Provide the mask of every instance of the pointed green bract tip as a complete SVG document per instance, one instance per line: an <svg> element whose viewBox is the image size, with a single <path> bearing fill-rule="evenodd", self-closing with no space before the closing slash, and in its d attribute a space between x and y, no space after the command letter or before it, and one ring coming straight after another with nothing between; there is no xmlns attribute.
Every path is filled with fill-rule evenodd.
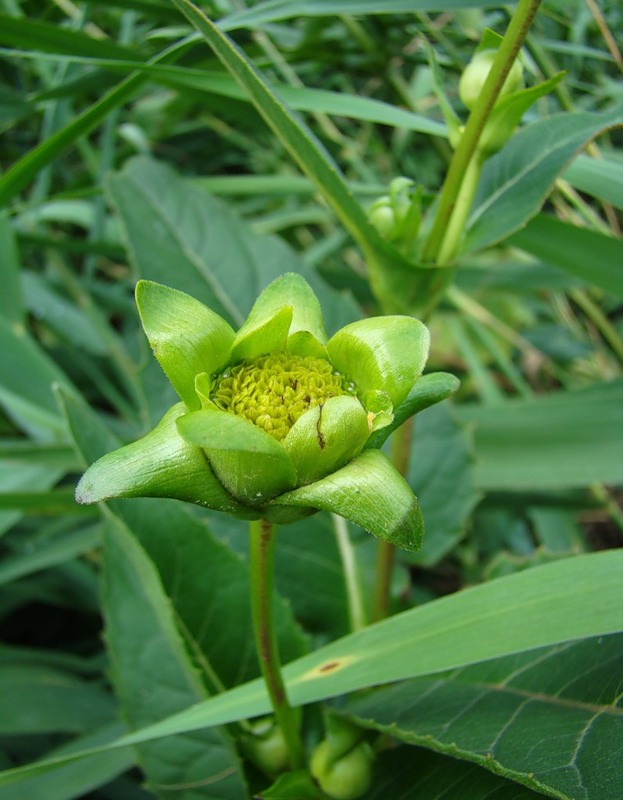
<svg viewBox="0 0 623 800"><path fill-rule="evenodd" d="M143 280L138 283L136 289L137 304L143 328L155 355L165 373L183 401L189 409L198 409L201 403L195 392L195 378L198 373L205 372L211 373L221 370L227 365L235 335L233 330L226 321L199 301L182 292L160 284Z"/></svg>

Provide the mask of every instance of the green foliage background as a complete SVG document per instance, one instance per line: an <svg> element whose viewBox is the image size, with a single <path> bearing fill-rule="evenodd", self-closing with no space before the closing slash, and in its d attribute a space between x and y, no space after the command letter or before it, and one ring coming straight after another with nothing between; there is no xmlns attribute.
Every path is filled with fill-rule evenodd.
<svg viewBox="0 0 623 800"><path fill-rule="evenodd" d="M381 748L367 797L613 800L623 795L623 639L621 486L623 482L623 246L620 235L623 194L621 56L622 12L618 3L543 2L522 55L530 84L566 69L566 79L525 114L520 132L485 165L456 265L434 305L423 289L400 293L414 269L368 225L365 210L397 174L421 183L426 207L433 207L451 155L425 42L433 49L451 105L465 119L456 84L485 27L503 33L509 16L497 3L328 0L205 3L202 8L220 26L196 31L202 20L183 0L125 0L70 4L5 0L0 3L1 255L0 328L0 790L0 800L245 798L266 789L266 780L240 760L238 722L269 709L256 664L250 624L245 524L169 501L133 499L96 509L77 507L72 492L82 468L104 453L147 432L176 399L141 333L131 291L138 277L160 281L196 296L238 327L261 289L284 271L301 272L318 292L330 331L379 308L365 269L384 269L392 299L425 313L434 338L429 370L452 372L462 379L457 396L416 416L407 476L422 504L428 533L421 553L398 555L388 621L353 632L346 559L353 559L357 595L369 615L374 581L375 541L350 525L346 552L329 515L320 514L279 531L275 608L289 691L294 704L322 703L364 727ZM308 745L321 737L319 714L307 712Z"/></svg>

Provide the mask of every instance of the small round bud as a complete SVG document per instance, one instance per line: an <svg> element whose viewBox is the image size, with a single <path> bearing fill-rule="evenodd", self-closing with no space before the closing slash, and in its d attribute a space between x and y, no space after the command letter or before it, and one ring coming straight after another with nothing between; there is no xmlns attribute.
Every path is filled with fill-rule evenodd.
<svg viewBox="0 0 623 800"><path fill-rule="evenodd" d="M289 765L289 756L287 746L281 729L270 720L265 720L255 726L254 731L244 736L241 740L242 749L248 759L267 775L272 778L287 770Z"/></svg>
<svg viewBox="0 0 623 800"><path fill-rule="evenodd" d="M373 754L368 742L360 742L345 754L336 759L333 753L334 746L330 740L324 740L316 748L311 758L310 769L312 775L326 794L336 800L354 800L364 794L371 784Z"/></svg>
<svg viewBox="0 0 623 800"><path fill-rule="evenodd" d="M462 73L459 83L459 95L461 100L468 109L472 110L478 99L496 56L496 50L488 49L477 53ZM499 94L498 100L507 95L522 88L524 84L523 79L523 70L520 62L515 60Z"/></svg>
<svg viewBox="0 0 623 800"><path fill-rule="evenodd" d="M383 196L376 201L370 208L368 212L368 220L376 229L379 234L384 238L391 239L396 226L396 217L389 196Z"/></svg>

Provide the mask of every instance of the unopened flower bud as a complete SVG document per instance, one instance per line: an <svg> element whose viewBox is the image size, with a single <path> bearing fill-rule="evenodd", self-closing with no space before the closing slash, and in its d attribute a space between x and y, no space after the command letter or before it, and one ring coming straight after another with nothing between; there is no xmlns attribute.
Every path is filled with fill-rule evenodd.
<svg viewBox="0 0 623 800"><path fill-rule="evenodd" d="M336 758L333 755L333 743L328 739L321 742L313 753L310 766L311 773L325 793L336 800L353 800L363 795L370 786L372 774L373 751L367 742L361 741L344 754Z"/></svg>
<svg viewBox="0 0 623 800"><path fill-rule="evenodd" d="M155 355L181 398L149 435L101 458L86 471L75 492L79 503L91 503L115 497L173 497L250 520L263 518L282 525L323 509L339 514L393 544L415 550L420 546L423 530L421 512L410 487L381 452L366 447L372 433L390 424L424 368L429 348L429 332L421 322L405 315L369 318L348 324L330 338L326 336L320 305L310 286L298 274L286 273L264 289L238 332L216 313L183 292L144 280L137 286L137 304L146 333ZM399 206L404 185L393 199ZM391 497L391 505L381 502L381 497Z"/></svg>
<svg viewBox="0 0 623 800"><path fill-rule="evenodd" d="M461 100L469 110L473 109L481 93L496 56L496 50L488 49L478 52L464 70L459 81L459 95ZM524 84L523 77L523 70L520 62L515 60L498 96L498 100L511 93L523 88Z"/></svg>
<svg viewBox="0 0 623 800"><path fill-rule="evenodd" d="M254 729L241 739L241 747L246 757L268 776L272 779L289 768L289 754L282 730L271 718L267 718L254 725Z"/></svg>

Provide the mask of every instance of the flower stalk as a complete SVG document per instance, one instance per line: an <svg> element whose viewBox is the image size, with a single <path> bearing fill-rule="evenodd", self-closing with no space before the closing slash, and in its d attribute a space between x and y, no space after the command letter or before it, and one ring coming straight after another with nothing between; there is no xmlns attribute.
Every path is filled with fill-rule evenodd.
<svg viewBox="0 0 623 800"><path fill-rule="evenodd" d="M380 540L377 546L376 574L371 616L373 623L388 617L390 604L391 584L395 559L395 548L390 542ZM413 417L409 417L393 434L391 444L391 460L397 471L406 479L407 474L413 428Z"/></svg>
<svg viewBox="0 0 623 800"><path fill-rule="evenodd" d="M290 766L293 770L305 768L305 755L299 732L297 714L288 701L282 674L272 610L274 545L276 532L273 524L265 519L249 522L250 540L251 601L255 642L260 666L277 723L283 735L289 755Z"/></svg>

